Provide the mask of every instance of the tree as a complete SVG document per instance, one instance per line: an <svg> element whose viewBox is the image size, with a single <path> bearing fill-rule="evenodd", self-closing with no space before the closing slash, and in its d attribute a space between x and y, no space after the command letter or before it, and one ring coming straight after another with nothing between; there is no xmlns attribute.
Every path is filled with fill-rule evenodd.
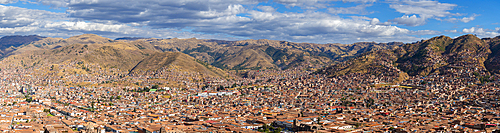
<svg viewBox="0 0 500 133"><path fill-rule="evenodd" d="M273 128L268 126L269 125L264 124L263 126L258 128L258 131L261 132L267 132L265 133L270 132L270 128Z"/></svg>
<svg viewBox="0 0 500 133"><path fill-rule="evenodd" d="M374 105L374 99L370 98L369 97L368 103L368 107L372 107L370 106Z"/></svg>
<svg viewBox="0 0 500 133"><path fill-rule="evenodd" d="M355 126L357 128L361 127L361 123L356 123Z"/></svg>
<svg viewBox="0 0 500 133"><path fill-rule="evenodd" d="M273 129L272 133L281 133L282 129L279 127L277 128L273 128Z"/></svg>
<svg viewBox="0 0 500 133"><path fill-rule="evenodd" d="M153 87L152 85L152 89L158 89L160 87L158 85L154 85Z"/></svg>

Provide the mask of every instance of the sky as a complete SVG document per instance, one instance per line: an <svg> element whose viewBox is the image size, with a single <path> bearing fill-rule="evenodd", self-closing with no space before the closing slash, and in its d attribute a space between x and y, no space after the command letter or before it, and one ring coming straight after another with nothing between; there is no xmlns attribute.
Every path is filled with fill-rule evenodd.
<svg viewBox="0 0 500 133"><path fill-rule="evenodd" d="M281 40L294 42L329 43L380 42L413 42L442 35L454 38L466 34L474 34L481 38L500 36L500 17L498 17L500 1L496 0L451 0L429 1L394 0L0 0L0 36L17 35L35 35L64 38L84 34L95 34L109 38L128 37L181 38L191 38L229 40L262 39Z"/></svg>

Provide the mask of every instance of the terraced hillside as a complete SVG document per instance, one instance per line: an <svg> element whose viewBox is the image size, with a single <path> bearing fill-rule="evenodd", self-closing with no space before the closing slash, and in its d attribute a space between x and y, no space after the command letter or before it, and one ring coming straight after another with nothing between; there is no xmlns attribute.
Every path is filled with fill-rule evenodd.
<svg viewBox="0 0 500 133"><path fill-rule="evenodd" d="M498 42L498 38L488 39L480 39L473 35L468 34L454 39L444 36L435 37L424 41L408 44L389 50L379 50L367 53L348 61L330 66L318 71L318 73L326 74L332 76L346 75L353 73L369 74L378 76L383 75L391 75L395 76L395 82L403 80L405 75L414 76L425 76L433 74L449 74L459 70L469 70L478 77L484 77L490 75L490 72L498 73Z"/></svg>

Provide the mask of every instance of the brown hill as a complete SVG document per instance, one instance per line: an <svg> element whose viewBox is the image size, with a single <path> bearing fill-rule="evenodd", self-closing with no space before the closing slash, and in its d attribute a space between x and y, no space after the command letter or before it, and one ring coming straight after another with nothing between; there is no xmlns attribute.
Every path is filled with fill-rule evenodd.
<svg viewBox="0 0 500 133"><path fill-rule="evenodd" d="M172 39L139 39L130 43L137 43L137 46L144 49L154 49L160 51L182 52L186 54L220 68L232 70L251 69L284 69L295 66L307 64L329 64L333 58L335 61L348 59L356 56L364 52L374 50L388 48L402 44L400 43L358 43L350 45L336 44L323 44L301 43L293 43L284 41L262 40L225 41L217 40L201 40L193 38L187 39L180 39L174 38Z"/></svg>
<svg viewBox="0 0 500 133"><path fill-rule="evenodd" d="M160 73L165 70L170 68L171 69L178 69L177 71L183 72L198 73L202 75L208 76L219 77L224 77L228 75L225 72L217 68L196 59L188 55L178 52L159 52L147 57L138 63L135 67L131 69L130 73L133 74L147 75L149 71L149 73Z"/></svg>
<svg viewBox="0 0 500 133"><path fill-rule="evenodd" d="M207 76L214 76L219 77L228 76L225 72L219 69L180 52L162 52L157 49L147 41L141 40L129 42L125 41L111 41L109 39L93 35L83 35L64 39L58 40L48 45L37 47L38 43L33 43L22 47L15 51L24 50L18 54L7 57L2 62L6 64L18 66L22 68L46 68L56 66L65 66L65 69L58 70L51 75L86 74L105 74L104 72L108 72L107 74L127 74L130 72L135 73L160 70L166 67L174 66L184 71L189 71L198 73ZM50 46L59 46L55 47L50 48ZM4 66L4 69L9 68Z"/></svg>
<svg viewBox="0 0 500 133"><path fill-rule="evenodd" d="M379 50L375 51L371 51L363 54L353 59L343 62L332 65L319 70L316 73L328 75L329 77L333 77L346 75L358 73L371 75L378 76L385 76L392 77L392 82L400 82L408 78L408 74L403 72L397 68L392 65L397 58L396 54L394 54L393 50Z"/></svg>
<svg viewBox="0 0 500 133"><path fill-rule="evenodd" d="M397 66L410 75L427 75L431 73L437 73L445 71L449 68L460 66L476 67L484 70L484 62L490 52L489 47L485 42L473 35L468 34L454 39L444 36L436 37L414 44L405 45L395 52L398 52L404 55L398 59Z"/></svg>
<svg viewBox="0 0 500 133"><path fill-rule="evenodd" d="M67 64L73 62L81 62L98 64L104 68L116 68L122 71L127 72L145 57L149 55L149 53L153 53L153 51L144 49L140 49L130 43L118 42L111 42L108 39L94 35L84 35L63 39L51 39L52 43L49 45L38 47L39 41L22 47L16 50L17 54L8 57L4 59L5 62L9 62L15 64L19 64L24 67L45 66L52 64Z"/></svg>
<svg viewBox="0 0 500 133"><path fill-rule="evenodd" d="M249 39L251 40L233 41L209 40L205 40L205 43L200 43L196 46L192 45L188 48L182 50L182 52L221 68L237 70L244 69L285 69L299 65L306 66L314 64L322 65L329 64L334 61L343 61L359 55L367 51L390 48L403 44L401 43L366 43L344 44L325 44L303 43L296 43L284 41L277 41L264 39L256 40Z"/></svg>
<svg viewBox="0 0 500 133"><path fill-rule="evenodd" d="M150 55L165 52L181 52L193 57L203 66L216 67L228 70L257 69L286 69L291 67L302 66L313 68L318 68L336 61L340 61L352 58L368 51L389 48L400 45L400 43L358 43L345 45L343 44L328 44L296 43L283 41L261 40L225 41L203 40L194 38L186 39L179 39L175 38L171 39L137 38L129 40L123 40L117 41L91 34L85 34L64 39L60 38L45 38L27 43L16 47L10 47L3 51L8 51L3 61L15 64L21 67L28 68L43 66L46 67L55 64L61 65L65 64L84 63L94 64L100 66L94 68L105 69L116 69L123 73L129 73L136 65L143 66L137 63L144 61L153 63L156 67L150 70L157 70L165 66L165 64L149 61ZM186 70L192 70L209 75L225 75L220 72L214 72L215 74L199 68L192 68ZM134 71L141 70L140 67ZM175 59L179 61L182 59Z"/></svg>
<svg viewBox="0 0 500 133"><path fill-rule="evenodd" d="M311 55L320 56L324 56L336 61L343 61L359 55L365 52L373 50L385 49L389 49L395 46L402 45L404 43L398 42L384 43L364 42L360 42L352 44L326 44L304 43L296 43L292 42L261 39L257 40L249 39L250 40L234 41L228 41L224 42L218 41L213 42L219 42L224 43L228 45L237 46L258 45L271 46L278 49L292 49L299 50L307 52Z"/></svg>
<svg viewBox="0 0 500 133"><path fill-rule="evenodd" d="M440 36L426 40L417 43L404 45L395 51L393 51L398 53L396 54L402 55L397 59L398 67L401 69L411 75L426 75L430 73L438 68L448 64L443 54L446 52L446 47L453 43L453 39L445 36Z"/></svg>
<svg viewBox="0 0 500 133"><path fill-rule="evenodd" d="M489 43L491 54L488 55L488 59L484 62L486 68L492 72L499 74L500 74L500 36L498 36L496 37L491 39L489 38L485 39L484 38L485 42Z"/></svg>
<svg viewBox="0 0 500 133"><path fill-rule="evenodd" d="M21 36L9 37L8 41L16 42L17 45L5 48L6 49L0 49L0 58L2 58L11 55L19 54L31 51L53 49L74 44L100 44L112 42L114 41L110 39L102 37L92 34L82 34L84 35L74 36L67 39L59 38L55 38L35 36ZM4 45L1 41L0 45Z"/></svg>
<svg viewBox="0 0 500 133"><path fill-rule="evenodd" d="M203 61L220 68L232 70L251 69L285 69L300 65L307 66L313 64L328 64L334 61L342 61L356 56L368 51L374 50L391 48L403 44L401 43L366 43L344 44L325 44L303 43L296 43L284 41L279 41L263 39L257 40L228 41L218 40L201 40L193 38L189 39L180 39L175 38L171 39L141 39L153 45L155 49L162 51L182 52Z"/></svg>
<svg viewBox="0 0 500 133"><path fill-rule="evenodd" d="M18 47L24 44L26 44L40 40L41 40L46 37L42 37L37 35L21 36L19 35L15 35L13 36L5 36L1 38L0 39L0 49L5 49L11 47Z"/></svg>
<svg viewBox="0 0 500 133"><path fill-rule="evenodd" d="M485 75L476 75L479 76L485 76L489 75L488 71L497 71L498 67L495 67L498 55L491 51L498 50L498 46L493 42L499 42L493 39L488 41L492 44L491 48L487 42L480 39L473 35L465 35L454 39L444 36L435 37L427 40L410 44L406 44L392 50L380 50L373 52L369 52L353 59L342 63L336 64L318 71L318 73L321 73L333 76L345 75L353 73L358 73L376 75L380 75L384 73L387 75L398 75L398 73L402 72L411 76L417 75L424 76L432 74L451 74L455 70L468 70ZM401 81L398 77L406 77L402 75L396 77L397 81Z"/></svg>
<svg viewBox="0 0 500 133"><path fill-rule="evenodd" d="M24 44L28 44L36 41L44 39L45 37L34 35L24 36L16 35L14 36L5 36L1 38L0 39L0 58L4 56L9 55L11 52L16 50L16 49Z"/></svg>

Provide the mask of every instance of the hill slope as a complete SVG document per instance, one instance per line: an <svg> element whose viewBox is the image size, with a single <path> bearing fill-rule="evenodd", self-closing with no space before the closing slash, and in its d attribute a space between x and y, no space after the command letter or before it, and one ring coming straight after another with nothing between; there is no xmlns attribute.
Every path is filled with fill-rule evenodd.
<svg viewBox="0 0 500 133"><path fill-rule="evenodd" d="M14 54L3 59L3 62L7 62L10 64L16 64L25 68L36 67L44 67L49 66L52 64L70 64L76 62L81 62L97 64L105 68L116 68L122 71L128 71L133 67L141 60L153 51L147 50L142 50L131 44L122 42L115 42L109 41L110 39L105 38L94 35L80 35L82 36L77 36L66 39L57 39L47 38L48 40L40 40L24 46L13 52ZM50 44L38 47L39 41L50 42Z"/></svg>
<svg viewBox="0 0 500 133"><path fill-rule="evenodd" d="M50 45L36 46L41 42L34 42L21 47L15 51L19 53L7 57L3 59L1 68L5 70L10 68L14 69L21 68L28 69L39 68L49 70L50 75L57 75L61 76L66 75L80 74L101 75L125 75L129 73L140 73L146 75L145 71L156 71L170 66L174 66L182 69L178 71L190 71L207 76L222 77L228 75L220 69L219 69L180 52L162 52L158 50L147 41L135 41L131 42L123 41L115 41L95 35L86 34L86 35L77 36L66 39L57 39L45 40L44 43L50 41ZM42 76L48 73L41 71ZM54 66L61 69L54 70ZM15 66L17 67L10 67L6 65Z"/></svg>
<svg viewBox="0 0 500 133"><path fill-rule="evenodd" d="M54 65L64 65L78 69L82 69L77 73L86 73L113 69L113 73L118 73L125 74L145 70L157 70L169 65L169 63L152 61L156 58L160 59L171 57L160 53L171 54L168 52L180 52L185 53L174 57L178 62L196 59L197 63L202 65L209 70L205 70L191 62L189 67L183 67L206 75L217 76L226 75L222 70L213 68L213 66L226 70L263 69L272 69L281 70L293 67L300 66L316 69L331 63L346 60L368 51L396 47L402 43L358 43L345 45L343 44L328 44L296 43L283 41L265 40L253 40L231 41L205 40L193 38L187 39L176 39L136 38L116 41L111 39L91 34L85 34L64 39L60 38L41 37L25 43L21 45L11 46L2 53L3 64L8 64L27 69L41 67L50 67ZM90 64L99 66L97 67L83 67ZM147 62L154 64L153 66L144 65ZM187 55L191 56L195 59L187 59ZM153 54L160 57L152 58ZM73 73L75 71L62 71ZM150 69L141 69L139 68L152 68ZM3 68L10 68L4 65ZM142 60L144 64L139 64ZM131 70L137 66L137 69Z"/></svg>
<svg viewBox="0 0 500 133"><path fill-rule="evenodd" d="M488 59L486 60L484 64L486 68L492 72L500 74L500 36L490 39L484 39L486 43L487 42L488 42L490 46L491 54L488 55Z"/></svg>
<svg viewBox="0 0 500 133"><path fill-rule="evenodd" d="M38 35L21 36L19 35L15 35L13 36L5 36L1 38L0 39L0 49L5 49L11 47L18 47L22 45L22 44L26 44L40 40L47 37L36 36Z"/></svg>
<svg viewBox="0 0 500 133"><path fill-rule="evenodd" d="M5 36L1 38L0 39L0 58L9 54L13 51L16 50L17 47L19 47L24 44L27 44L44 39L46 37L43 37L35 35L23 36L16 35L14 36Z"/></svg>
<svg viewBox="0 0 500 133"><path fill-rule="evenodd" d="M215 77L223 77L228 75L224 71L198 60L188 55L178 52L165 52L161 53L156 53L149 56L144 59L138 63L135 67L131 69L130 73L133 74L146 75L149 73L153 73L152 75L159 73L167 69L179 69L179 71L188 72L192 72Z"/></svg>
<svg viewBox="0 0 500 133"><path fill-rule="evenodd" d="M207 40L194 48L188 48L182 51L183 52L192 56L210 63L221 68L234 69L234 70L245 69L256 69L260 68L265 69L285 69L297 66L317 65L321 66L336 62L343 61L354 57L371 50L388 49L403 44L401 43L366 43L344 44L324 44L302 43L296 43L284 41L266 40L267 39L255 40L249 39L251 40L233 41ZM215 43L218 45L203 45L207 43Z"/></svg>
<svg viewBox="0 0 500 133"><path fill-rule="evenodd" d="M346 75L353 73L369 74L378 76L382 74L395 76L395 82L401 81L401 77L406 77L403 75L416 76L426 76L432 74L452 74L457 70L468 71L477 73L477 76L486 76L491 74L488 72L498 72L498 51L498 41L494 39L488 41L484 41L473 35L465 35L454 39L444 36L435 37L424 41L410 44L406 44L400 47L390 50L380 50L373 52L369 52L363 55L342 63L336 64L318 71L318 73L326 74L332 76Z"/></svg>

